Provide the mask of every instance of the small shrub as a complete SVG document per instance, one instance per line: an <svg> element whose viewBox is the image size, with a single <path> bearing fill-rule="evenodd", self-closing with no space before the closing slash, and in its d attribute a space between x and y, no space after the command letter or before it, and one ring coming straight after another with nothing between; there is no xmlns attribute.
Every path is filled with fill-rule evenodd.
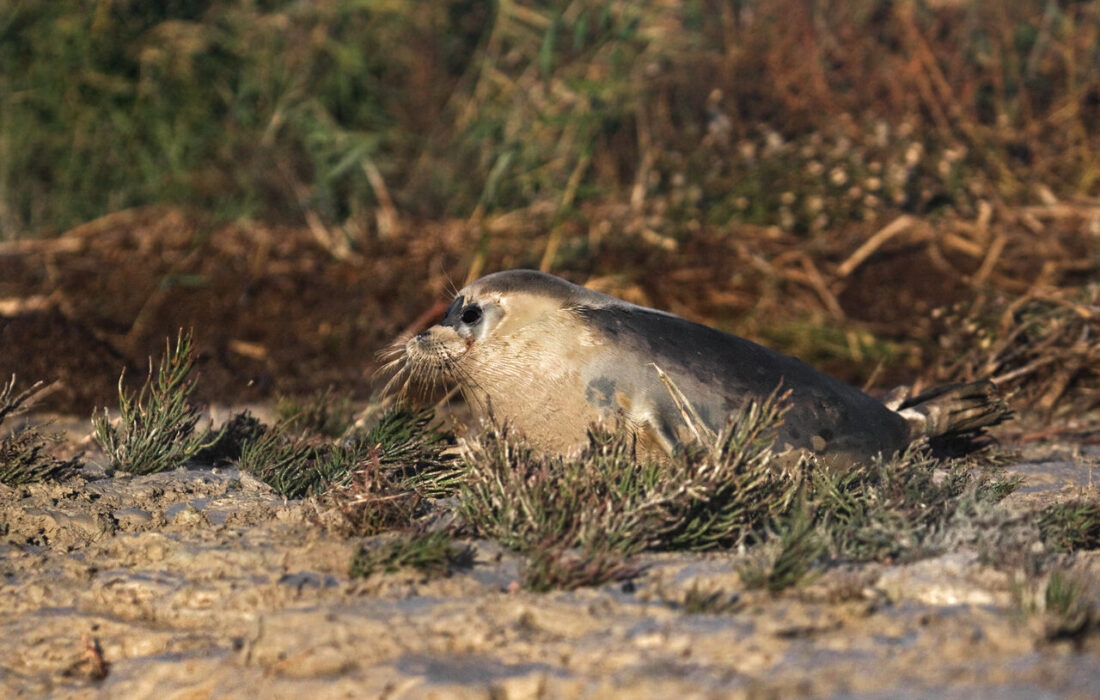
<svg viewBox="0 0 1100 700"><path fill-rule="evenodd" d="M42 434L37 428L29 427L0 439L0 482L10 486L16 486L51 479L63 479L71 475L79 466L79 460L75 459L64 461L58 460L44 453L52 439Z"/></svg>
<svg viewBox="0 0 1100 700"><path fill-rule="evenodd" d="M378 456L379 451L375 448L368 453L367 458L350 474L350 483L328 490L328 496L342 517L345 534L355 536L372 536L393 528L406 528L412 525L422 498L418 492L410 488L405 480L393 470L384 466Z"/></svg>
<svg viewBox="0 0 1100 700"><path fill-rule="evenodd" d="M939 547L946 531L955 521L971 517L978 511L1003 499L1019 484L1015 478L994 477L990 472L975 473L972 465L964 460L945 462L935 459L923 444L915 444L891 460L876 459L842 473L824 469L814 470L807 502L833 556L859 560L893 561L930 554Z"/></svg>
<svg viewBox="0 0 1100 700"><path fill-rule="evenodd" d="M663 510L664 526L660 535L660 547L667 549L703 550L743 544L763 527L790 510L798 499L808 467L805 462L788 469L775 460L771 448L787 410L787 394L776 392L762 402L751 402L728 420L724 429L717 434L709 432L682 394L679 401L688 423L702 438L699 452L687 450L673 458L669 472L661 476L661 481L679 487L676 495ZM664 377L675 397L680 391Z"/></svg>
<svg viewBox="0 0 1100 700"><path fill-rule="evenodd" d="M464 522L474 531L499 540L509 547L523 551L535 546L583 547L595 542L626 555L637 551L651 542L655 535L651 526L659 496L647 499L647 493L657 481L656 465L637 465L631 437L625 434L590 433L590 445L577 460L539 454L525 441L504 428L485 433L478 441L470 443L464 457L466 473L462 481L459 510Z"/></svg>
<svg viewBox="0 0 1100 700"><path fill-rule="evenodd" d="M378 421L362 434L354 434L350 437L362 444L375 449L380 463L392 469L397 468L407 480L407 485L427 497L440 497L456 494L462 470L457 467L452 456L442 454L454 441L453 435L432 427L434 412L430 409L413 410L406 406L401 405L382 414Z"/></svg>
<svg viewBox="0 0 1100 700"><path fill-rule="evenodd" d="M321 493L331 486L346 483L351 472L366 459L366 451L353 444L332 445L287 432L284 425L277 425L243 446L238 464L242 470L255 476L269 485L283 498L296 499Z"/></svg>
<svg viewBox="0 0 1100 700"><path fill-rule="evenodd" d="M200 412L188 402L194 390L194 382L190 376L193 366L192 335L181 331L173 348L170 342L155 373L151 359L148 377L137 396L123 388L123 377L119 381L119 420L117 424L111 423L106 409L92 418L95 438L109 459L113 468L136 474L151 474L180 466L215 440L195 431Z"/></svg>

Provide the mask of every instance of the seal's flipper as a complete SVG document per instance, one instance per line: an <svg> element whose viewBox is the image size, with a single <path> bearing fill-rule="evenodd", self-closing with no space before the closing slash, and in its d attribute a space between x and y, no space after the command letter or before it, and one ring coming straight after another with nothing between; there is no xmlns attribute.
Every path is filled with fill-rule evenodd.
<svg viewBox="0 0 1100 700"><path fill-rule="evenodd" d="M1000 423L1011 417L1012 412L992 382L988 381L951 384L934 387L901 403L897 411L909 424L911 439L927 438L935 442L972 441L981 436L986 428Z"/></svg>

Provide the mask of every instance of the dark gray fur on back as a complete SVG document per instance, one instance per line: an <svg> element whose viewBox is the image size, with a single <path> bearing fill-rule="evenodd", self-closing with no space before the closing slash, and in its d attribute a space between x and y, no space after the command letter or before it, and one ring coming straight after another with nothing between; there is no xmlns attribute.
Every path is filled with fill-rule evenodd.
<svg viewBox="0 0 1100 700"><path fill-rule="evenodd" d="M668 373L714 431L720 428L725 419L750 399L761 400L780 387L790 391L790 408L776 443L819 452L870 456L881 453L888 455L904 447L909 439L906 421L872 397L795 359L747 340L668 314L620 302L606 306L577 306L574 311L620 347L632 349L641 361L652 362Z"/></svg>

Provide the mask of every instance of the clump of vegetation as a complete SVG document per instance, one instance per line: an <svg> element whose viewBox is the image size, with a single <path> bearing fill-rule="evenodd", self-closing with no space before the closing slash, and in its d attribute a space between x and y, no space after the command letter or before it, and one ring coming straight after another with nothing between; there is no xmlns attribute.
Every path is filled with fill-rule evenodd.
<svg viewBox="0 0 1100 700"><path fill-rule="evenodd" d="M1050 640L1067 639L1076 639L1096 630L1099 623L1097 601L1090 596L1094 595L1092 578L1082 573L1063 569L1055 569L1050 574L1045 587L1044 600L1045 623L1044 628L1045 637Z"/></svg>
<svg viewBox="0 0 1100 700"><path fill-rule="evenodd" d="M365 578L375 573L384 572L392 573L404 568L413 568L430 577L446 576L456 568L468 568L473 564L475 552L470 546L457 544L449 534L438 532L423 533L413 532L399 535L373 547L361 547L353 557L349 567L349 575L353 578Z"/></svg>
<svg viewBox="0 0 1100 700"><path fill-rule="evenodd" d="M459 511L464 523L474 532L494 538L532 557L527 579L532 586L566 585L572 575L579 581L605 580L633 570L626 560L645 549L711 549L746 542L765 522L789 508L802 481L797 473L776 466L769 449L784 411L777 395L750 405L736 415L708 447L683 452L667 463L637 462L634 437L625 431L590 430L588 447L575 460L540 454L505 427L488 433L469 445L464 457L465 473L460 484ZM579 566L574 550L582 551L591 566Z"/></svg>
<svg viewBox="0 0 1100 700"><path fill-rule="evenodd" d="M1100 548L1100 498L1095 497L1088 499L1078 499L1050 505L1038 513L1037 525L1042 542L1056 552L1072 553L1081 550L1091 550Z"/></svg>
<svg viewBox="0 0 1100 700"><path fill-rule="evenodd" d="M953 523L1001 500L1015 489L1019 479L1001 477L991 472L976 470L973 464L965 460L942 461L935 459L923 444L915 444L893 460L876 459L845 472L816 470L806 500L817 526L824 536L832 556L861 560L895 561L932 554L942 547L942 536Z"/></svg>
<svg viewBox="0 0 1100 700"><path fill-rule="evenodd" d="M827 555L827 546L804 511L798 511L791 519L790 525L779 536L776 542L762 545L763 552L757 552L756 556L738 570L741 580L748 589L764 589L774 594L806 582L813 576L820 559Z"/></svg>
<svg viewBox="0 0 1100 700"><path fill-rule="evenodd" d="M151 474L179 467L217 439L195 429L200 417L199 410L189 402L196 385L190 375L193 368L192 333L180 331L174 346L169 342L159 365L155 370L151 358L148 376L140 391L135 395L123 387L124 374L119 381L119 421L113 424L106 409L92 416L95 438L110 461L111 467L135 474Z"/></svg>
<svg viewBox="0 0 1100 700"><path fill-rule="evenodd" d="M525 589L537 592L546 592L552 590L572 590L583 587L595 586L614 581L629 580L639 575L642 569L621 553L617 545L607 541L590 541L580 548L564 547L560 543L546 542L528 549L528 556L521 570L521 584Z"/></svg>
<svg viewBox="0 0 1100 700"><path fill-rule="evenodd" d="M32 425L0 437L0 482L10 486L15 486L50 479L61 479L71 474L79 464L77 459L63 461L55 459L46 453L49 443L55 441ZM29 403L41 389L43 383L39 382L18 393L15 392L16 380L14 375L8 383L0 386L0 426L7 417L24 412Z"/></svg>
<svg viewBox="0 0 1100 700"><path fill-rule="evenodd" d="M451 455L444 455L444 450L453 445L454 436L433 426L434 413L430 408L416 410L402 405L383 413L378 420L364 432L352 434L352 440L375 449L380 464L400 475L410 489L414 489L426 497L439 497L454 494L462 472Z"/></svg>
<svg viewBox="0 0 1100 700"><path fill-rule="evenodd" d="M542 455L504 428L486 434L471 444L465 455L466 474L461 484L461 511L464 521L477 531L520 550L545 541L582 547L595 540L627 555L648 547L702 549L743 542L757 524L790 505L800 481L794 473L776 467L768 448L784 411L775 395L763 403L752 403L731 420L711 451L693 450L673 457L670 464L636 461L635 438L625 431L590 430L588 447L575 459Z"/></svg>
<svg viewBox="0 0 1100 700"><path fill-rule="evenodd" d="M924 444L916 444L891 460L876 459L843 471L818 467L809 469L797 500L767 524L774 534L765 540L739 573L749 588L762 588L775 593L811 580L822 564L830 560L898 562L936 555L960 536L956 531L981 527L980 519L996 504L1015 489L1019 479L1001 477L966 460L943 461L934 458Z"/></svg>
<svg viewBox="0 0 1100 700"><path fill-rule="evenodd" d="M597 541L628 554L647 544L636 539L647 535L643 527L649 514L645 497L645 483L656 480L657 468L652 465L637 465L634 459L633 441L624 432L612 435L592 434L589 447L577 460L542 455L505 427L484 434L468 445L464 457L466 477L462 480L459 510L463 520L473 531L499 540L507 546L522 550L545 542L573 548Z"/></svg>
<svg viewBox="0 0 1100 700"><path fill-rule="evenodd" d="M1001 390L1016 392L1015 401L1051 414L1056 407L1065 412L1084 413L1100 405L1100 315L1100 285L1090 284L1063 290L1033 290L1020 297L981 297L972 304L954 310L944 322L950 332L941 336L943 364L934 369L933 380L969 381L981 378L993 378Z"/></svg>
<svg viewBox="0 0 1100 700"><path fill-rule="evenodd" d="M694 408L670 378L658 369L659 374L676 402L688 427L698 438L698 442L676 455L665 473L659 474L659 483L677 488L677 492L668 498L661 514L664 525L660 532L659 547L669 549L701 550L743 544L763 527L790 510L797 500L809 467L806 461L786 466L772 452L776 434L789 407L787 392L776 391L762 402L751 401L729 419L718 434L709 430Z"/></svg>
<svg viewBox="0 0 1100 700"><path fill-rule="evenodd" d="M298 498L330 492L338 508L347 518L347 527L359 534L371 534L384 525L398 523L423 496L436 495L457 477L447 467L452 461L440 454L450 442L450 436L431 427L433 415L430 410L415 411L402 406L385 412L366 431L351 430L334 439L325 435L330 424L326 421L300 421L294 416L262 431L242 446L239 467L270 485L285 498Z"/></svg>
<svg viewBox="0 0 1100 700"><path fill-rule="evenodd" d="M283 425L277 425L243 446L238 464L242 470L255 476L269 485L284 498L296 499L320 493L331 486L344 483L355 468L367 458L366 450L354 444L329 444L298 434L287 433Z"/></svg>
<svg viewBox="0 0 1100 700"><path fill-rule="evenodd" d="M366 458L350 474L350 482L330 489L327 493L328 498L335 506L342 517L343 529L348 534L358 536L373 536L388 530L407 528L414 522L423 498L421 493L411 487L397 470L384 466L379 457L380 451L377 446L370 450Z"/></svg>
<svg viewBox="0 0 1100 700"><path fill-rule="evenodd" d="M57 441L44 435L35 427L29 427L0 439L0 482L10 486L15 486L50 479L63 479L71 475L79 466L79 460L75 458L70 460L59 460L49 455L46 451L50 443Z"/></svg>

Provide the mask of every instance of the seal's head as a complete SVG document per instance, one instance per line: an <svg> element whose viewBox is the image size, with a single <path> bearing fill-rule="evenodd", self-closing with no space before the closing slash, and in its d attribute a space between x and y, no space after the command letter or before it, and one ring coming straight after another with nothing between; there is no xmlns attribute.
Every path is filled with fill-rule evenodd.
<svg viewBox="0 0 1100 700"><path fill-rule="evenodd" d="M541 380L573 370L569 365L570 347L585 339L572 311L581 306L602 305L616 300L556 277L529 270L509 270L480 278L457 293L441 321L406 342L403 348L404 366L393 379L409 386L431 387L441 383L457 383L474 408L486 408L491 400L497 406L505 394L535 379Z"/></svg>

